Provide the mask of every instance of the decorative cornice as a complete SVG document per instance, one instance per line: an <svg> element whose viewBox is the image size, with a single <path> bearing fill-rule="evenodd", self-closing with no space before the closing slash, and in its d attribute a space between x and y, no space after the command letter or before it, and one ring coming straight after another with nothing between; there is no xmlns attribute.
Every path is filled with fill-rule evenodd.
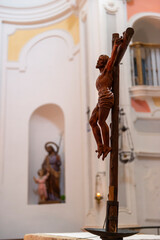
<svg viewBox="0 0 160 240"><path fill-rule="evenodd" d="M130 92L130 96L134 98L142 98L144 99L146 97L159 97L160 95L160 86L152 86L138 85L140 86L136 86L130 87L129 92Z"/></svg>
<svg viewBox="0 0 160 240"><path fill-rule="evenodd" d="M76 46L79 42L79 19L74 14L64 20L56 24L49 24L45 26L44 25L40 27L37 25L36 24L37 28L29 28L25 29L21 28L20 29L16 29L17 25L16 27L14 24L15 30L14 34L10 35L10 27L9 30L9 34L7 31L7 35L9 35L8 40L8 61L18 61L19 57L19 55L22 49L27 43L29 41L33 38L42 33L45 32L56 29L60 29L69 33L70 33L74 41L74 43Z"/></svg>
<svg viewBox="0 0 160 240"><path fill-rule="evenodd" d="M42 0L26 1L16 0L12 1L8 0L1 0L0 3L0 7L13 8L13 9L16 8L18 9L23 8L30 8L43 6L49 3L50 2L51 2L50 0ZM56 2L58 0L51 0L53 1L52 2Z"/></svg>
<svg viewBox="0 0 160 240"><path fill-rule="evenodd" d="M76 10L78 9L78 0L65 0L70 4L70 8L74 8L72 9Z"/></svg>
<svg viewBox="0 0 160 240"><path fill-rule="evenodd" d="M77 9L78 9L81 4L82 0L61 0L57 1L53 0L52 2L47 2L45 5L44 3L38 6L26 7L22 7L20 8L16 7L12 7L0 5L0 18L1 18L3 22L9 23L26 24L33 23L31 24L36 24L40 22L42 23L43 22L51 20L51 21L56 20L59 18L61 20L70 15Z"/></svg>

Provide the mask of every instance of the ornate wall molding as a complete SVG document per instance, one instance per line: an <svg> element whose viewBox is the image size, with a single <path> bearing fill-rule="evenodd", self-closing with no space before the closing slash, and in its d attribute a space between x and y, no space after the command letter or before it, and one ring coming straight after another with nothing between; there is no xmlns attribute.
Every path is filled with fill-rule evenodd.
<svg viewBox="0 0 160 240"><path fill-rule="evenodd" d="M116 14L118 10L118 7L115 1L111 0L113 1L105 1L103 5L105 10L106 10L107 13L112 14Z"/></svg>
<svg viewBox="0 0 160 240"><path fill-rule="evenodd" d="M129 92L130 92L130 96L134 98L138 98L143 97L141 98L150 97L159 97L160 95L160 87L158 86L150 86L138 85L140 86L136 86L130 87Z"/></svg>
<svg viewBox="0 0 160 240"><path fill-rule="evenodd" d="M27 63L27 56L30 50L37 44L45 39L54 37L59 38L63 40L67 46L68 52L68 59L69 61L73 60L74 56L79 52L79 45L75 46L74 43L73 39L69 33L63 30L56 30L58 29L54 30L48 31L38 35L30 40L24 47L20 54L19 61L17 62L8 62L7 64L7 68L12 69L16 69L18 68L21 72L26 71Z"/></svg>
<svg viewBox="0 0 160 240"><path fill-rule="evenodd" d="M54 20L60 19L61 20L65 18L74 12L79 6L81 2L80 0L62 0L56 1L54 0L51 2L44 3L40 5L34 6L33 2L33 6L25 7L19 7L21 8L16 7L16 5L13 7L5 6L3 5L1 6L0 17L4 23L12 23L16 24L19 23L24 24L28 23L32 24L45 21Z"/></svg>
<svg viewBox="0 0 160 240"><path fill-rule="evenodd" d="M145 17L149 17L156 18L160 19L160 14L159 13L147 12L141 12L143 13L139 13L132 16L128 22L128 26L134 27L133 26L133 24L138 20Z"/></svg>
<svg viewBox="0 0 160 240"><path fill-rule="evenodd" d="M9 35L8 40L8 56L7 60L11 62L14 62L19 60L19 55L22 49L30 40L38 35L51 30L56 29L60 29L65 31L69 33L73 37L74 43L76 46L78 44L80 39L79 36L79 19L73 13L71 16L64 20L56 24L51 24L53 23L42 25L34 25L34 27L30 28L22 28L22 26L18 26L18 29L16 25L15 24L14 34L9 34L14 31L12 31L12 26L10 30L10 25L9 25L7 30L6 35Z"/></svg>

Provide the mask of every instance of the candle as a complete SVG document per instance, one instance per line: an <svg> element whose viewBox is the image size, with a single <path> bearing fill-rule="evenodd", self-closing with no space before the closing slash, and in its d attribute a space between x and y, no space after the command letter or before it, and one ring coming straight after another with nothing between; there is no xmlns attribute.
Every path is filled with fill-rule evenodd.
<svg viewBox="0 0 160 240"><path fill-rule="evenodd" d="M97 198L100 198L101 197L101 193L97 192L96 194Z"/></svg>

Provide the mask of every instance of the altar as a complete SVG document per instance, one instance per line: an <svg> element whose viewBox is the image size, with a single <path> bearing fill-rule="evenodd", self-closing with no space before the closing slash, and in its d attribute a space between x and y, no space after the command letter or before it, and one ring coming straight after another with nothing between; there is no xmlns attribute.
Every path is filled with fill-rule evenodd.
<svg viewBox="0 0 160 240"><path fill-rule="evenodd" d="M24 240L76 240L80 239L85 240L98 240L102 239L100 237L90 233L86 232L79 232L75 233L43 233L31 234L27 234L24 236ZM125 237L124 240L160 240L160 235L156 235L140 234L136 234L128 237Z"/></svg>

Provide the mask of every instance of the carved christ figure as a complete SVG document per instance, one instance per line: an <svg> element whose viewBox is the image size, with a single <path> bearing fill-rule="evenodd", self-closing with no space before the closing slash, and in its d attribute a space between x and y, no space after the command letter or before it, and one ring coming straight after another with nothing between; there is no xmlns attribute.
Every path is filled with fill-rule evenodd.
<svg viewBox="0 0 160 240"><path fill-rule="evenodd" d="M108 154L111 150L111 148L109 145L109 128L106 122L106 120L109 114L110 109L113 107L114 101L114 94L112 93L113 73L114 65L116 58L118 50L119 45L123 42L123 38L119 38L115 40L111 56L111 58L110 58L106 55L100 55L100 56L97 62L96 68L98 68L100 72L100 74L97 79L96 82L96 87L98 91L98 102L92 113L91 117L89 121L95 139L97 144L97 148L96 152L98 152L98 157L99 159L102 154L102 158L104 161L104 159Z"/></svg>

